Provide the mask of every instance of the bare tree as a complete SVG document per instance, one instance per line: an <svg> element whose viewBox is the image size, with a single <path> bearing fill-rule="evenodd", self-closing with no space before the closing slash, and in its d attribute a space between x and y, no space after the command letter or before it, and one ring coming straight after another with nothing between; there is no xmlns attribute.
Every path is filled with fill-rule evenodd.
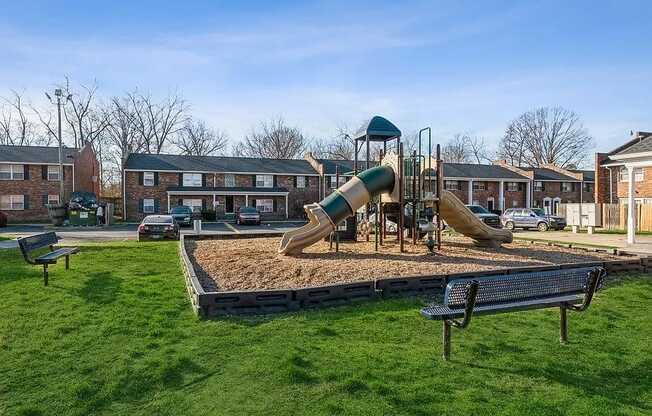
<svg viewBox="0 0 652 416"><path fill-rule="evenodd" d="M117 154L112 156L119 167L131 152L143 152L145 147L144 143L136 126L135 113L131 100L127 97L120 98L115 96L106 107L105 106L103 111L108 122L105 132L109 142L113 148L117 150Z"/></svg>
<svg viewBox="0 0 652 416"><path fill-rule="evenodd" d="M582 165L594 143L593 139L583 125L578 115L572 111L559 107L543 107L523 114L511 122L508 126L499 148L499 155L511 162L519 165L540 166L547 164L554 164L561 167L576 166Z"/></svg>
<svg viewBox="0 0 652 416"><path fill-rule="evenodd" d="M442 161L450 163L469 163L471 160L471 153L469 149L469 135L457 133L442 147L441 153Z"/></svg>
<svg viewBox="0 0 652 416"><path fill-rule="evenodd" d="M36 138L36 127L33 122L27 117L24 100L21 94L15 90L11 90L12 95L11 98L0 98L0 144L15 145L28 145L34 142Z"/></svg>
<svg viewBox="0 0 652 416"><path fill-rule="evenodd" d="M96 150L102 137L103 131L107 128L108 122L106 115L98 107L96 102L96 95L98 87L96 80L89 86L81 84L76 88L72 87L69 78L65 77L65 84L60 87L64 90L64 96L69 97L69 101L63 108L63 114L69 128L68 129L73 138L74 143L74 147L81 147L90 142Z"/></svg>
<svg viewBox="0 0 652 416"><path fill-rule="evenodd" d="M226 134L220 131L209 128L202 120L197 120L189 119L183 128L177 134L172 143L180 150L182 154L188 155L205 156L221 153L227 146L228 142L228 138Z"/></svg>
<svg viewBox="0 0 652 416"><path fill-rule="evenodd" d="M474 137L469 137L467 141L468 149L471 158L474 163L481 164L484 162L490 163L493 159L493 153L489 149L484 138L482 137L472 136Z"/></svg>
<svg viewBox="0 0 652 416"><path fill-rule="evenodd" d="M267 122L261 122L258 128L252 129L251 133L245 137L244 141L238 144L234 150L234 154L242 156L271 158L278 159L289 159L301 157L303 153L308 147L308 141L303 134L298 128L288 126L282 118Z"/></svg>
<svg viewBox="0 0 652 416"><path fill-rule="evenodd" d="M134 120L136 128L144 144L144 150L148 153L153 153L157 154L161 153L168 142L178 131L182 129L188 117L186 113L188 109L186 102L177 94L170 95L160 102L154 102L150 95L145 95L137 93L129 93L128 96L134 111Z"/></svg>

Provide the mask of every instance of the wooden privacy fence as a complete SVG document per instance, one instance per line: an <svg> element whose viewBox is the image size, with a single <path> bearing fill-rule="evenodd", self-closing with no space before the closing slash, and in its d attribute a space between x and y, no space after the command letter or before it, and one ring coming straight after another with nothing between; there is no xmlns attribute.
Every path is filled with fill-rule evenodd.
<svg viewBox="0 0 652 416"><path fill-rule="evenodd" d="M612 230L625 230L627 227L627 216L628 204L599 204L602 217L602 228ZM636 204L636 231L652 232L652 204ZM559 204L558 215L566 217L566 204Z"/></svg>

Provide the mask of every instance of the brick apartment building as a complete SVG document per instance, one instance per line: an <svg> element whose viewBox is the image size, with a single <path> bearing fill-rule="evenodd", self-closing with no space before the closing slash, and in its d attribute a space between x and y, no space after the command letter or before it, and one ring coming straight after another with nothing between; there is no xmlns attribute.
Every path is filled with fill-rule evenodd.
<svg viewBox="0 0 652 416"><path fill-rule="evenodd" d="M48 214L46 205L50 203L59 203L59 160L57 147L27 146L10 146L2 145L0 149L0 210L6 214L10 222L39 221L47 220ZM99 194L99 184L98 179L99 165L90 144L80 149L72 148L63 148L63 161L64 199L67 200L73 191L87 191Z"/></svg>
<svg viewBox="0 0 652 416"><path fill-rule="evenodd" d="M166 213L175 205L187 205L198 211L214 209L218 219L229 218L242 206L255 206L266 219L303 218L303 205L321 200L338 187L336 176L340 176L340 185L350 178L354 169L354 161L318 159L308 153L303 160L285 160L233 157L130 154L125 163L124 176L124 215L127 220L136 221L151 213ZM500 162L490 165L448 163L444 165L444 186L467 204L473 203L494 211L501 211L507 208L538 206L554 212L560 202L589 202L593 200L593 176L591 171L569 171L552 166L544 168L516 168ZM359 162L359 170L364 169L364 162Z"/></svg>

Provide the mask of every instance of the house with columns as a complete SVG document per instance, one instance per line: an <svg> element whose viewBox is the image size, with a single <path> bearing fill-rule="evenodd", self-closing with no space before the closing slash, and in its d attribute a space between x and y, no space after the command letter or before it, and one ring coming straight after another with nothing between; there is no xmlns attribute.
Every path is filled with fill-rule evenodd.
<svg viewBox="0 0 652 416"><path fill-rule="evenodd" d="M629 141L607 153L597 153L595 159L596 174L595 179L595 201L601 203L625 204L627 208L627 241L631 244L635 243L636 217L635 205L652 202L652 132L637 131L632 133Z"/></svg>

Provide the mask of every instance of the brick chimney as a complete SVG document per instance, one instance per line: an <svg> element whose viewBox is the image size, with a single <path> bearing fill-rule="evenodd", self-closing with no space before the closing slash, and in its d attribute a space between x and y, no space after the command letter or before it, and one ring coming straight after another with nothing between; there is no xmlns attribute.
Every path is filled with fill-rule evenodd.
<svg viewBox="0 0 652 416"><path fill-rule="evenodd" d="M323 164L318 161L318 160L314 158L312 152L308 152L304 155L304 159L309 162L313 169L323 176L324 172L324 168Z"/></svg>

